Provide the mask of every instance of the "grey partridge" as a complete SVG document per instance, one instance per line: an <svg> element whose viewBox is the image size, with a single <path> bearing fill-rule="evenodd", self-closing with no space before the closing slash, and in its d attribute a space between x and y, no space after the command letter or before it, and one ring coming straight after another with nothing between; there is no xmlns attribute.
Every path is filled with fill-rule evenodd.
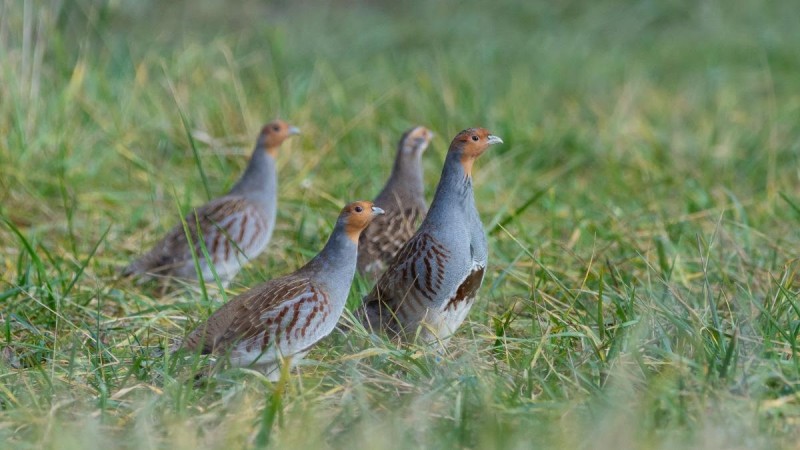
<svg viewBox="0 0 800 450"><path fill-rule="evenodd" d="M353 202L343 209L329 239L321 252L296 272L261 284L230 300L187 336L183 343L183 348L206 354L227 355L233 366L249 366L260 370L273 380L278 377L280 361L288 358L290 364L305 355L313 345L332 331L343 312L356 267L358 241L361 233L383 211L369 202Z"/></svg>
<svg viewBox="0 0 800 450"><path fill-rule="evenodd" d="M209 281L213 280L212 266L223 285L227 285L247 262L257 256L265 249L271 238L276 221L277 193L276 154L283 141L289 137L299 133L299 129L279 119L267 124L262 128L245 172L229 192L224 196L213 200L189 213L185 218L191 241L190 246L183 224L176 225L146 253L123 269L122 276L139 275L144 279L156 276L171 277L193 280L198 279L193 257L198 260L203 280ZM210 261L205 258L201 242L210 257Z"/></svg>
<svg viewBox="0 0 800 450"><path fill-rule="evenodd" d="M460 132L452 141L445 160L443 171L427 216L413 237L402 247L356 313L368 329L379 329L402 340L427 342L438 341L444 344L465 319L474 301L483 279L488 257L486 236L475 205L473 191L472 170L474 161L492 145L503 142L484 128L472 128Z"/></svg>
<svg viewBox="0 0 800 450"><path fill-rule="evenodd" d="M374 282L385 269L387 264L407 240L412 237L417 227L427 212L427 206L424 195L423 173L421 159L433 136L432 132L425 127L417 126L405 132L399 141L394 165L390 176L381 192L373 201L375 205L385 210L386 214L377 218L369 228L361 235L358 258L358 272Z"/></svg>

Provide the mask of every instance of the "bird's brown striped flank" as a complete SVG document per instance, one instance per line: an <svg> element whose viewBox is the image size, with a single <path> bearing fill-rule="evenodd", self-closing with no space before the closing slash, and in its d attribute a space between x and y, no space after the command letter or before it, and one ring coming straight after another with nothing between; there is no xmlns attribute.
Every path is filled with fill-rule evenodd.
<svg viewBox="0 0 800 450"><path fill-rule="evenodd" d="M231 244L230 239L226 236L224 239L224 260L227 261L230 259Z"/></svg>
<svg viewBox="0 0 800 450"><path fill-rule="evenodd" d="M331 311L331 306L328 296L323 294L322 292L318 292L313 298L315 304L307 315L302 325L297 328L287 330L287 334L293 332L296 339L305 338L310 329L314 334L327 319Z"/></svg>
<svg viewBox="0 0 800 450"><path fill-rule="evenodd" d="M444 267L449 257L449 253L437 240L427 233L423 233L424 239L415 239L414 251L411 258L416 261L421 261L426 268L423 274L418 273L418 264L411 264L412 276L415 280L415 285L419 291L427 299L433 301L444 277Z"/></svg>
<svg viewBox="0 0 800 450"><path fill-rule="evenodd" d="M237 342L243 342L257 339L261 341L262 349L270 345L273 338L278 339L282 338L280 326L295 304L291 300L309 292L312 298L328 298L313 286L308 278L293 274L267 282L232 299L209 318L205 324L199 327L187 337L184 344L186 348L192 349L202 342L204 352L208 353L231 348Z"/></svg>
<svg viewBox="0 0 800 450"><path fill-rule="evenodd" d="M298 321L300 317L300 312L302 304L308 300L308 298L304 298L294 302L292 306L286 306L287 309L292 308L292 314L290 321L284 330L276 330L279 336L283 338L290 344L292 340L292 334Z"/></svg>
<svg viewBox="0 0 800 450"><path fill-rule="evenodd" d="M246 248L250 248L255 242L258 238L260 234L266 230L266 225L260 220L255 220L253 224L253 232L250 238L246 244Z"/></svg>
<svg viewBox="0 0 800 450"><path fill-rule="evenodd" d="M232 258L237 252L245 252L253 246L260 232L262 220L258 217L252 214L252 205L242 198L228 198L229 201L219 204L215 204L204 213L205 220L201 222L201 230L207 243L207 250L214 264L219 264ZM197 227L192 227L195 250L201 256L200 239L194 231ZM247 242L243 242L248 230L247 225L251 220L255 231ZM239 232L234 234L234 227L239 226Z"/></svg>
<svg viewBox="0 0 800 450"><path fill-rule="evenodd" d="M247 224L249 220L249 215L244 215L241 220L241 223L239 229L239 234L237 238L237 241L241 243L243 241L246 229Z"/></svg>
<svg viewBox="0 0 800 450"><path fill-rule="evenodd" d="M444 309L447 310L456 308L460 302L469 301L475 298L475 296L482 283L485 269L484 267L479 267L472 271L459 286L454 296L449 300Z"/></svg>
<svg viewBox="0 0 800 450"><path fill-rule="evenodd" d="M432 302L437 291L441 286L444 280L444 268L450 256L450 252L437 240L431 234L422 232L416 235L397 253L384 274L379 280L373 290L364 300L365 307L379 310L387 308L393 312L384 315L391 316L414 301L424 308L430 305L422 305L423 301ZM424 274L420 273L417 265L419 261L424 267ZM405 284L405 280L410 282L410 286Z"/></svg>
<svg viewBox="0 0 800 450"><path fill-rule="evenodd" d="M213 262L217 262L220 248L228 238L219 230L220 224L226 221L231 215L241 212L246 216L250 207L249 203L244 199L239 197L222 197L188 214L184 219L197 255L202 257L201 238L203 238ZM149 272L160 271L166 274L170 272L169 268L163 266L165 260L179 268L181 262L191 260L191 254L182 224L175 226L151 251L132 264L140 267ZM198 221L200 226L198 231ZM208 239L212 239L209 243Z"/></svg>

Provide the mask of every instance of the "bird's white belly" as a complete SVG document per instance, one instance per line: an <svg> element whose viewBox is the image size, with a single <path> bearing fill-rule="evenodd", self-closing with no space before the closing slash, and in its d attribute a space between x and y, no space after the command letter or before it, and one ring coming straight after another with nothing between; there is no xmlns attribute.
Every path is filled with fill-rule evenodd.
<svg viewBox="0 0 800 450"><path fill-rule="evenodd" d="M240 343L231 353L230 357L230 361L233 366L244 367L256 364L260 365L269 364L273 364L280 360L279 354L274 344L265 350L260 348L260 345L249 346L244 343Z"/></svg>
<svg viewBox="0 0 800 450"><path fill-rule="evenodd" d="M439 318L437 330L440 338L447 338L452 335L465 320L475 301L479 287L482 285L483 275L485 268L485 263L474 260L469 275L460 283L458 288L450 296L451 299L457 296L462 284L468 283L468 279L477 272L481 271L480 277L477 281L477 286L474 292L469 293L463 300L446 304L444 309L438 313Z"/></svg>
<svg viewBox="0 0 800 450"><path fill-rule="evenodd" d="M248 350L245 345L240 344L231 352L230 359L231 365L237 367L249 367L261 372L271 381L276 381L280 378L281 370L280 372L281 361L289 365L289 370L304 358L308 351L302 351L291 355L281 354L273 344L266 350L261 350L257 345Z"/></svg>

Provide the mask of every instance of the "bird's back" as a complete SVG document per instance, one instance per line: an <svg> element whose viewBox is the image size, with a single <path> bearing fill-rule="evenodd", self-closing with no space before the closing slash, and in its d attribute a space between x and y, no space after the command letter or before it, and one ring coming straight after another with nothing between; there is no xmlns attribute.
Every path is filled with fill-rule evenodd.
<svg viewBox="0 0 800 450"><path fill-rule="evenodd" d="M374 201L375 205L385 210L386 214L376 218L371 225L361 235L359 242L358 265L358 272L373 279L377 279L404 244L414 235L415 231L424 218L427 212L427 206L423 198L408 193L401 189L385 189Z"/></svg>

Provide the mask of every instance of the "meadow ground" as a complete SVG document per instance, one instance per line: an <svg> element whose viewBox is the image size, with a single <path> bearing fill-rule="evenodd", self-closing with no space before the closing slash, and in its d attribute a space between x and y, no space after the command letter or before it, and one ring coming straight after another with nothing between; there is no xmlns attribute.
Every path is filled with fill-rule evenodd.
<svg viewBox="0 0 800 450"><path fill-rule="evenodd" d="M797 448L800 436L798 250L800 246L800 29L796 2L721 1L407 2L159 2L7 0L0 3L0 436L3 448L226 449L263 446L278 448L520 448L663 449ZM219 306L221 294L178 291L158 300L155 287L115 279L115 271L177 221L178 213L228 189L242 171L260 124L279 115L302 127L304 135L288 143L279 155L280 203L276 234L267 252L239 276L227 295L298 267L319 249L345 201L374 197L389 170L397 137L408 126L423 123L438 134L424 159L429 195L435 185L450 137L467 126L484 125L506 140L476 163L476 199L490 238L490 267L478 302L443 357L356 332L331 335L310 354L311 360L276 385L247 370L226 369L207 382L192 382L207 361L175 358L156 350L176 341ZM358 279L349 299L352 308L369 287Z"/></svg>

